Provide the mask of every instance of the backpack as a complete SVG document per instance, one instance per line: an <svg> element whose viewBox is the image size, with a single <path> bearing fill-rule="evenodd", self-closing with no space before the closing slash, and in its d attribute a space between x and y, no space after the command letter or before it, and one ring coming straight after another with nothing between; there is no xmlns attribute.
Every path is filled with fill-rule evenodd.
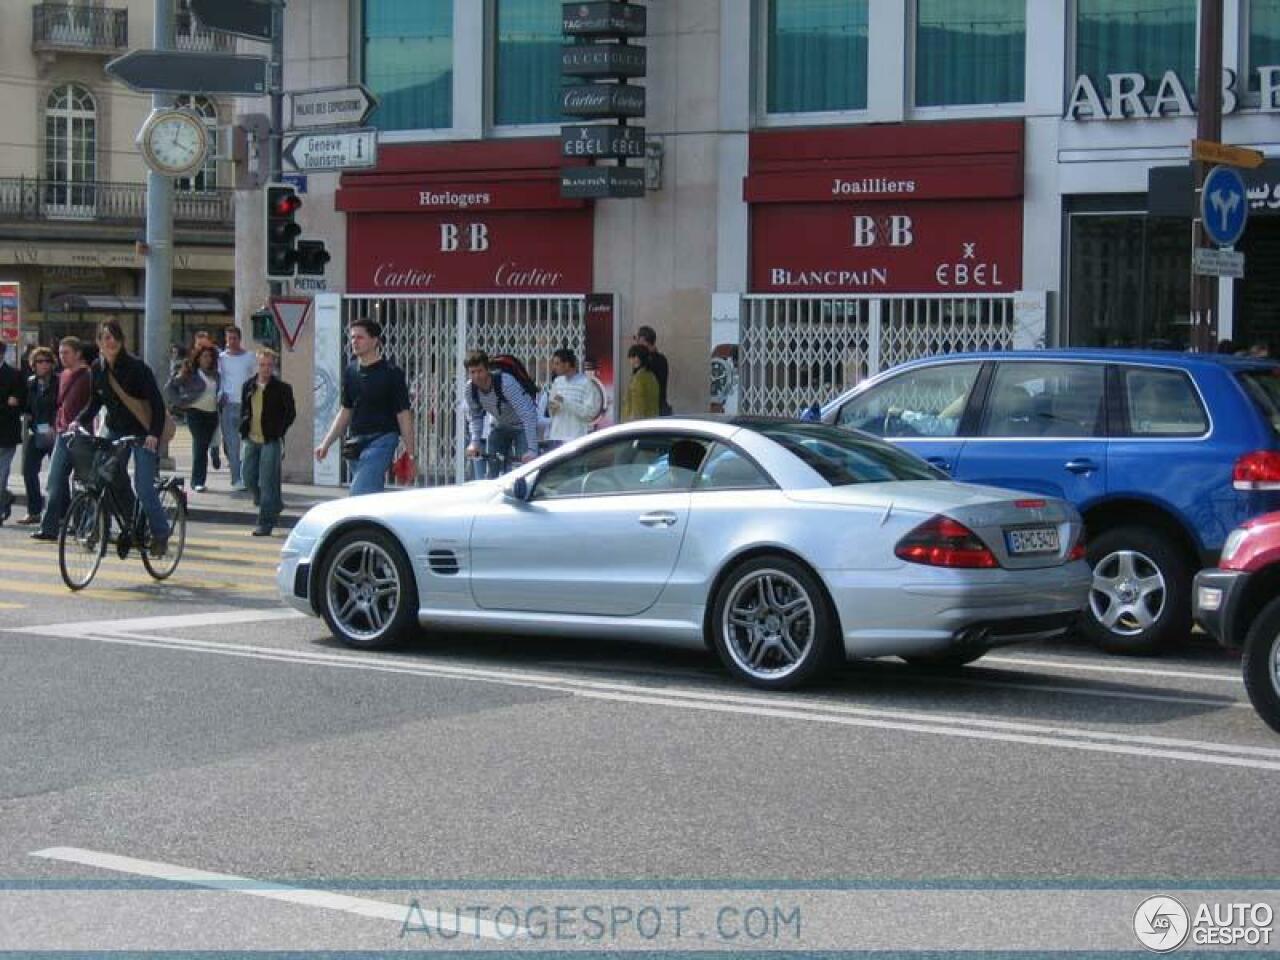
<svg viewBox="0 0 1280 960"><path fill-rule="evenodd" d="M512 355L502 354L490 358L490 370L494 374L493 381L496 399L499 406L504 402L502 385L504 378L509 377L519 384L531 400L536 399L539 392L537 385L521 361ZM479 406L479 389L471 383L471 395L473 403Z"/></svg>

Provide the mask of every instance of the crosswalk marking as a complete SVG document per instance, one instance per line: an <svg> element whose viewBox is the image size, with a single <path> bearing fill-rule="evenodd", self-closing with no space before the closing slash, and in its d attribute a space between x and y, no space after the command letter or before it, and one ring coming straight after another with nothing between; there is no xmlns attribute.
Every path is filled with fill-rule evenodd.
<svg viewBox="0 0 1280 960"><path fill-rule="evenodd" d="M274 578L276 563L259 563L247 562L239 564L216 562L217 558L207 562L202 555L184 551L175 576L179 576L185 571L229 578L234 581L265 576ZM18 558L0 560L0 570L36 573L48 570L57 573L57 553L50 553L40 557L39 565L33 565L29 554L23 554ZM119 558L110 547L101 567L104 572L113 566L113 561L119 564ZM141 562L137 551L132 551L124 562L141 571Z"/></svg>
<svg viewBox="0 0 1280 960"><path fill-rule="evenodd" d="M41 596L68 597L72 594L59 578L56 583L14 579L0 579L0 592L7 592L14 595L31 594ZM122 589L100 588L94 587L76 594L77 600L81 599L112 602L134 602L155 599L144 594Z"/></svg>
<svg viewBox="0 0 1280 960"><path fill-rule="evenodd" d="M173 575L161 583L188 588L215 589L238 593L270 593L276 590L273 580L267 581L260 577L246 577L243 570L238 574L222 570L213 575L194 565L188 567L184 561ZM132 563L112 564L105 559L88 590L92 590L97 583L143 585L157 583L136 560ZM0 561L0 572L9 573L33 572L7 561ZM55 567L48 580L66 589Z"/></svg>

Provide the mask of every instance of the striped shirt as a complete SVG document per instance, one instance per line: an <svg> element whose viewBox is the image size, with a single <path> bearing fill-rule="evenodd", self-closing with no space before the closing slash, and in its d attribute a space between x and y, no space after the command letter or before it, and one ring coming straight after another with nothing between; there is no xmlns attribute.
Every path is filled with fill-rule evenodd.
<svg viewBox="0 0 1280 960"><path fill-rule="evenodd" d="M495 425L515 429L523 428L528 451L535 454L538 449L537 424L537 413L534 401L515 380L495 371L491 374L495 385L486 393L469 383L466 388L470 442L477 447L481 445L485 414L491 416ZM502 402L499 403L496 383L502 378Z"/></svg>

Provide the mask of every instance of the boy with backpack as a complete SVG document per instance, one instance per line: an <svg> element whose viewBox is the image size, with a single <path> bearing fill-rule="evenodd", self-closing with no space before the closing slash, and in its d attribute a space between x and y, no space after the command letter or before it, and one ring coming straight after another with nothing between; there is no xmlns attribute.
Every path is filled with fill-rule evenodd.
<svg viewBox="0 0 1280 960"><path fill-rule="evenodd" d="M481 439L486 413L492 420L486 451L489 457L487 474L491 479L500 475L499 459L509 465L531 461L535 457L537 448L537 415L535 400L538 391L536 385L518 359L503 354L490 359L483 350L472 350L464 361L468 382L466 391L469 444L466 451L468 458L479 458L484 447Z"/></svg>

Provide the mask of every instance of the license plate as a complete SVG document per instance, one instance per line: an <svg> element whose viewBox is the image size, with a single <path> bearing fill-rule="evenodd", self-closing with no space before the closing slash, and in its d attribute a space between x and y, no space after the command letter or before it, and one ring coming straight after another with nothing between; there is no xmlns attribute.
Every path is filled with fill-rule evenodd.
<svg viewBox="0 0 1280 960"><path fill-rule="evenodd" d="M1011 529L1005 532L1006 540L1010 554L1015 555L1054 553L1058 552L1060 548L1058 528L1051 526Z"/></svg>

